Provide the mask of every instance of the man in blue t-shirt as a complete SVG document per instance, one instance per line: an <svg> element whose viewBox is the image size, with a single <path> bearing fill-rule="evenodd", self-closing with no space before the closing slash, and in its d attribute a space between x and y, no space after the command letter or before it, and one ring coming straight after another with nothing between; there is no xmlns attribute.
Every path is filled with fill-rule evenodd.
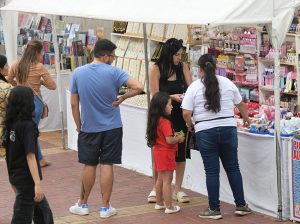
<svg viewBox="0 0 300 224"><path fill-rule="evenodd" d="M118 68L111 65L115 57L115 53L116 45L107 39L97 40L94 49L94 59L92 63L75 69L72 77L70 89L71 93L71 104L73 117L76 124L78 134L78 152L79 162L84 164L81 192L80 198L76 204L70 207L69 211L74 214L83 215L89 214L87 201L95 181L97 165L100 163L100 183L102 198L102 206L100 209L100 218L107 218L117 213L116 209L110 205L110 199L113 183L113 164L120 164L122 152L122 125L119 106L125 99L135 96L143 91L143 85L135 79L130 77L127 73ZM125 85L129 87L130 91L118 98L118 92L120 87ZM81 110L79 110L79 104L80 102Z"/></svg>

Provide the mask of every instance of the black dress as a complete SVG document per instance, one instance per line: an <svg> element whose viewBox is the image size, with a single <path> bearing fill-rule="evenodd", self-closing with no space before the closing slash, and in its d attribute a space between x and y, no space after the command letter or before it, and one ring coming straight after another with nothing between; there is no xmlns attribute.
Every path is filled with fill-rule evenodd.
<svg viewBox="0 0 300 224"><path fill-rule="evenodd" d="M171 95L176 94L182 94L186 92L187 86L186 82L185 81L183 70L183 64L181 63L180 62L175 71L176 75L176 80L172 81L159 79L159 91L166 92ZM186 123L185 122L182 115L181 103L179 103L173 100L172 103L173 109L171 115L171 119L175 132L178 132L182 130L183 130L185 134L187 131ZM186 161L186 158L190 158L190 155L187 155L185 151L185 142L178 144L178 151L176 159L176 162L182 162ZM161 69L158 65L160 72L161 74Z"/></svg>

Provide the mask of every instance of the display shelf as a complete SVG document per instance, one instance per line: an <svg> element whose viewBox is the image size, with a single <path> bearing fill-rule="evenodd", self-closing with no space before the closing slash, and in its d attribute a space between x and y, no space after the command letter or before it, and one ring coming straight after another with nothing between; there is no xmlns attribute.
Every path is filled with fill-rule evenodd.
<svg viewBox="0 0 300 224"><path fill-rule="evenodd" d="M258 83L253 83L241 82L233 81L233 84L234 82L237 86L242 87L246 87L253 88L258 87Z"/></svg>
<svg viewBox="0 0 300 224"><path fill-rule="evenodd" d="M297 66L293 63L283 62L280 62L280 65L293 66Z"/></svg>
<svg viewBox="0 0 300 224"><path fill-rule="evenodd" d="M139 39L143 39L143 36L133 35L125 34L115 33L111 33L112 36L123 37L135 38Z"/></svg>
<svg viewBox="0 0 300 224"><path fill-rule="evenodd" d="M273 89L270 85L270 87L266 86L261 86L258 88L262 91L270 92L274 92L274 87ZM283 95L287 95L296 96L299 94L296 92L289 92L291 93L283 92L281 90L280 94Z"/></svg>
<svg viewBox="0 0 300 224"><path fill-rule="evenodd" d="M147 108L148 107L147 102L147 95L145 94L140 94L142 95L138 95L127 99L122 103L128 105L135 106L143 108Z"/></svg>
<svg viewBox="0 0 300 224"><path fill-rule="evenodd" d="M259 89L263 91L272 92L274 92L274 88L271 86L260 86Z"/></svg>

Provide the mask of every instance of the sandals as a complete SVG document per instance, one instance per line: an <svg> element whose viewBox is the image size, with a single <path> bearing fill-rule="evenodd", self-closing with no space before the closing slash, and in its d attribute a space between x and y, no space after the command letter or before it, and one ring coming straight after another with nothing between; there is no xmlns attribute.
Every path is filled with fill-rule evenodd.
<svg viewBox="0 0 300 224"><path fill-rule="evenodd" d="M41 168L46 167L51 165L52 164L48 161L43 159L38 162L40 162L40 166Z"/></svg>
<svg viewBox="0 0 300 224"><path fill-rule="evenodd" d="M166 208L165 211L166 214L170 214L175 213L180 211L180 207L178 206L173 206L171 210L171 208Z"/></svg>
<svg viewBox="0 0 300 224"><path fill-rule="evenodd" d="M173 200L177 201L181 203L185 203L190 202L190 197L189 199L188 195L184 192L181 191L176 193L174 192L172 196Z"/></svg>
<svg viewBox="0 0 300 224"><path fill-rule="evenodd" d="M147 199L148 203L156 203L156 192L152 190L148 196Z"/></svg>

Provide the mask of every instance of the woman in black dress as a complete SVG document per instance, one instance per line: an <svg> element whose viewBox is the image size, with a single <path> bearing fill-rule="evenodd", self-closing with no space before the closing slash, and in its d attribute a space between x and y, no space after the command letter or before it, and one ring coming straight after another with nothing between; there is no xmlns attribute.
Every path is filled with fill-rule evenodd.
<svg viewBox="0 0 300 224"><path fill-rule="evenodd" d="M185 122L182 116L181 102L187 87L191 84L192 80L188 65L181 61L183 50L182 40L179 40L175 38L170 38L163 46L162 51L160 56L156 63L152 67L150 73L150 91L152 96L159 91L167 92L171 96L173 108L171 118L173 126L175 132L178 132L182 130L186 133L187 129ZM185 143L178 144L178 154L176 158L176 175L175 188L173 196L173 199L182 202L190 202L188 196L183 192L181 187L185 169L186 158ZM148 197L148 202L156 202L156 199L155 184ZM157 179L157 173L154 174L155 182Z"/></svg>

